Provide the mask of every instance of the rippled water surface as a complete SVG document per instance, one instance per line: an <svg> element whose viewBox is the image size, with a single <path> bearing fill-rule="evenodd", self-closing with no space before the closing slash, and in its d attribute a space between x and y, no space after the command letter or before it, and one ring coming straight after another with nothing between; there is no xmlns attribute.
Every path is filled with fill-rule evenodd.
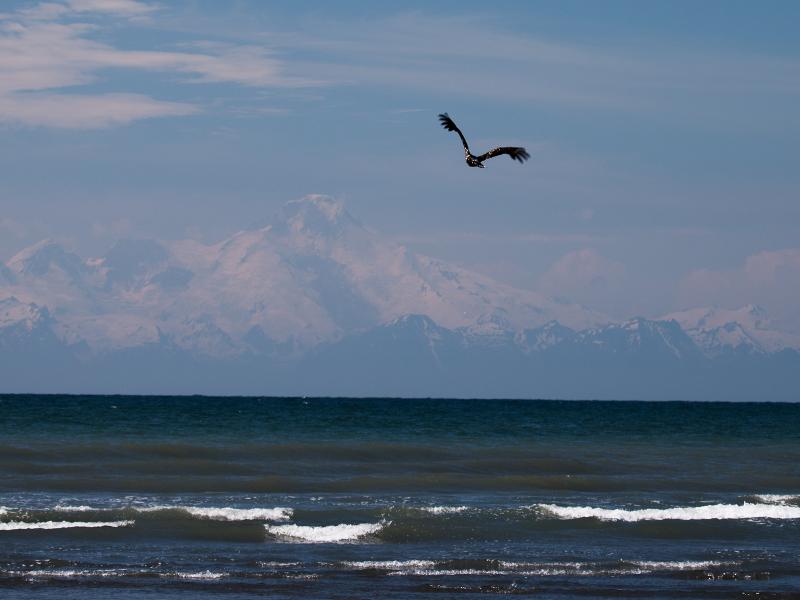
<svg viewBox="0 0 800 600"><path fill-rule="evenodd" d="M547 598L798 598L800 581L800 405L779 404L550 402L510 401L0 396L0 598L297 598L320 597L363 598L480 597L509 594Z"/></svg>

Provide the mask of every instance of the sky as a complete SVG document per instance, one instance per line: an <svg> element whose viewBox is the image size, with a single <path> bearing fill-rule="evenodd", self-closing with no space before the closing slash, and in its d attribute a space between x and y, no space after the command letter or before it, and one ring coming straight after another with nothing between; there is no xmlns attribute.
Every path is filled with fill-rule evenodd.
<svg viewBox="0 0 800 600"><path fill-rule="evenodd" d="M241 229L262 225L287 201L315 192L334 196L367 226L420 252L477 270L504 282L580 302L614 316L657 316L688 306L761 304L783 328L800 332L800 40L800 4L793 2L684 1L532 2L323 2L75 0L3 1L0 14L0 260L43 238L56 238L85 257L100 255L120 238L220 240ZM476 151L509 144L526 146L532 158L524 165L496 157L482 170L467 168L457 137L440 129L435 115L446 111L457 121Z"/></svg>

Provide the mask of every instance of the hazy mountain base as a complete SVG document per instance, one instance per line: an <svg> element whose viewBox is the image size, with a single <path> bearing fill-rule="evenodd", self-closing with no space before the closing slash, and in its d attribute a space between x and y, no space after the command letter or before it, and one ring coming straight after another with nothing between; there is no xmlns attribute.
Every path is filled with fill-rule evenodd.
<svg viewBox="0 0 800 600"><path fill-rule="evenodd" d="M325 396L632 399L800 401L800 353L792 349L768 354L733 352L707 358L675 322L638 320L577 333L555 324L513 335L479 336L440 327L425 316L412 315L320 347L302 356L287 357L273 351L253 352L229 360L191 354L166 340L96 356L79 346L67 346L48 330L46 322L16 338L7 333L0 340L0 392L41 393L94 393ZM544 347L531 348L530 342L546 336L552 341Z"/></svg>

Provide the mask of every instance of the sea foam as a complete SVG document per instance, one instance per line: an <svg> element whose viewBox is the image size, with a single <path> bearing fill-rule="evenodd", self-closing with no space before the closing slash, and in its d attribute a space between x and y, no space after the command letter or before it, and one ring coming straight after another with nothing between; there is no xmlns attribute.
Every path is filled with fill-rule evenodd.
<svg viewBox="0 0 800 600"><path fill-rule="evenodd" d="M719 504L691 507L678 507L663 509L639 509L633 510L600 508L584 506L561 506L553 504L538 504L533 506L562 519L594 518L605 521L619 521L630 522L660 520L723 520L746 519L800 519L800 507L775 504L763 504L745 503L740 505Z"/></svg>
<svg viewBox="0 0 800 600"><path fill-rule="evenodd" d="M354 541L369 535L375 534L389 524L387 521L380 523L343 524L328 526L303 526L294 524L280 525L264 525L267 532L277 537L304 543L324 543Z"/></svg>

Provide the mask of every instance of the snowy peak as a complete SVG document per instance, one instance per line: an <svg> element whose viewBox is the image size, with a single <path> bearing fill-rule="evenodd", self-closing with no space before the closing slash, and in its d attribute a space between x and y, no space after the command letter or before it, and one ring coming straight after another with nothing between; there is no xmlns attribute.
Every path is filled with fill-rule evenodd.
<svg viewBox="0 0 800 600"><path fill-rule="evenodd" d="M50 318L47 309L38 306L32 303L25 303L21 302L15 297L11 296L0 301L0 330L12 327L18 327L28 331L31 331L39 325L48 323Z"/></svg>
<svg viewBox="0 0 800 600"><path fill-rule="evenodd" d="M333 238L343 236L350 228L363 229L361 225L344 207L341 203L327 196L315 194L288 202L284 205L281 217L274 223L273 228L278 232L286 232L298 235L320 236L324 238Z"/></svg>
<svg viewBox="0 0 800 600"><path fill-rule="evenodd" d="M669 314L662 318L676 320L708 356L716 356L730 351L752 353L774 352L789 348L800 349L800 336L775 330L765 310L758 305L748 304L738 309L725 309L717 307L695 308Z"/></svg>
<svg viewBox="0 0 800 600"><path fill-rule="evenodd" d="M578 339L586 345L607 349L615 353L646 354L652 356L662 356L677 359L694 358L698 353L697 348L692 340L675 320L652 320L639 317L618 324L612 324L583 331L578 334Z"/></svg>
<svg viewBox="0 0 800 600"><path fill-rule="evenodd" d="M527 352L540 352L563 343L574 340L576 335L575 331L555 321L551 321L540 327L522 331L517 337L517 343Z"/></svg>
<svg viewBox="0 0 800 600"><path fill-rule="evenodd" d="M20 276L26 276L43 277L54 271L57 271L69 278L74 279L78 278L86 272L87 268L83 260L75 254L67 251L58 243L48 239L27 248L15 255L8 263L10 270Z"/></svg>
<svg viewBox="0 0 800 600"><path fill-rule="evenodd" d="M444 330L429 317L425 315L417 314L408 314L397 318L384 326L385 329L395 332L400 332L411 335L418 335L430 339L440 339Z"/></svg>

